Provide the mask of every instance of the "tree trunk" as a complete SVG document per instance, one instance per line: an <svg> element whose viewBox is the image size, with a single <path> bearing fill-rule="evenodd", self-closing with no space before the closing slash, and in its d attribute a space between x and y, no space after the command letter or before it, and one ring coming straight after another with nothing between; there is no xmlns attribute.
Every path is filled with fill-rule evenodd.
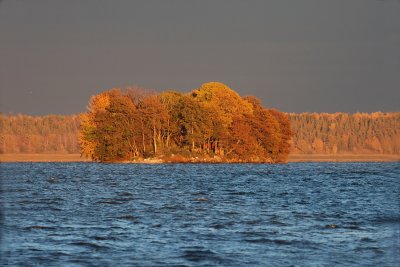
<svg viewBox="0 0 400 267"><path fill-rule="evenodd" d="M155 124L153 122L153 139L154 153L156 156L157 152L157 136Z"/></svg>
<svg viewBox="0 0 400 267"><path fill-rule="evenodd" d="M194 137L193 136L194 132L193 127L191 127L192 141L192 151L194 151L195 146Z"/></svg>
<svg viewBox="0 0 400 267"><path fill-rule="evenodd" d="M168 118L167 125L167 134L166 141L166 145L167 149L169 147L170 137L170 129L169 131L170 127L170 121Z"/></svg>
<svg viewBox="0 0 400 267"><path fill-rule="evenodd" d="M143 149L143 153L147 152L146 151L145 142L145 138L144 131L142 131L142 139Z"/></svg>

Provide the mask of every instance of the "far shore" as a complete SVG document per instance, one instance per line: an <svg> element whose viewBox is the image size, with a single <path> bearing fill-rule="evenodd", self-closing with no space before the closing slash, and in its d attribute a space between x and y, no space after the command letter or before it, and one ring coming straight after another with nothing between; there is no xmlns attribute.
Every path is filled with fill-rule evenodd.
<svg viewBox="0 0 400 267"><path fill-rule="evenodd" d="M376 154L335 154L337 155L329 154L290 154L289 157L288 162L400 162L400 155ZM91 161L81 157L80 154L29 154L18 153L14 154L0 154L0 162L89 162ZM131 162L134 163L144 163L153 164L162 163L162 160L152 159L148 159L140 162Z"/></svg>
<svg viewBox="0 0 400 267"><path fill-rule="evenodd" d="M65 153L55 154L44 154L46 153L40 154L42 153L34 154L16 153L11 154L7 153L8 154L0 154L0 162L80 162L89 161L82 158L81 158L80 154L69 154Z"/></svg>
<svg viewBox="0 0 400 267"><path fill-rule="evenodd" d="M331 154L290 154L288 161L291 162L396 162L400 161L400 155L380 154L335 154L337 155Z"/></svg>

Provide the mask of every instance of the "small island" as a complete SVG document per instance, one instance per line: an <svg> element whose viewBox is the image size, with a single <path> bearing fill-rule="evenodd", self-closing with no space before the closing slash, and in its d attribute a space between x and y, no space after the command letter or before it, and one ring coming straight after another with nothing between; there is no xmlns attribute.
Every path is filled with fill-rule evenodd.
<svg viewBox="0 0 400 267"><path fill-rule="evenodd" d="M253 96L242 97L236 92L221 82L208 82L188 93L181 93L173 90L158 93L135 88L127 88L123 90L115 88L91 97L87 112L81 115L81 124L79 137L82 155L91 160L101 162L141 162L145 163L172 162L222 162L283 163L287 162L292 134L289 120L287 115L277 110L263 107L261 101Z"/></svg>

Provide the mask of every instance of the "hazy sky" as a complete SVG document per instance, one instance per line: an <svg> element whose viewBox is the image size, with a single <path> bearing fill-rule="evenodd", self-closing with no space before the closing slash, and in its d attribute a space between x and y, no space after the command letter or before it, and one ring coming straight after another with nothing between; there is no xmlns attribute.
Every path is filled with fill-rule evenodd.
<svg viewBox="0 0 400 267"><path fill-rule="evenodd" d="M50 113L67 114L85 111L89 96L111 88L133 85L161 90L170 89L189 91L208 81L222 81L242 95L254 95L262 99L265 106L274 107L287 112L344 112L400 111L400 0L263 0L161 1L75 0L56 1L0 0L0 84L1 94L0 111L6 113L45 114Z"/></svg>

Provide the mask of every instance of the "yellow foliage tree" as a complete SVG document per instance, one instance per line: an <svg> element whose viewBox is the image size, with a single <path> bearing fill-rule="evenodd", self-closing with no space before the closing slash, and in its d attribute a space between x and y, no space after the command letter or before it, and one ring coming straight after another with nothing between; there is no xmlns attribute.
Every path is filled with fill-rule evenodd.
<svg viewBox="0 0 400 267"><path fill-rule="evenodd" d="M109 107L110 103L110 98L108 92L104 92L97 95L92 96L90 100L87 108L88 112L80 115L81 123L81 129L79 133L79 140L81 148L81 155L85 157L90 159L94 159L94 155L96 146L98 142L95 136L96 127L95 118L98 113L105 112L107 107Z"/></svg>
<svg viewBox="0 0 400 267"><path fill-rule="evenodd" d="M192 95L195 99L204 104L204 106L214 111L216 116L220 119L222 123L225 128L229 127L233 121L233 117L238 116L249 115L253 113L252 106L248 101L242 99L238 93L234 91L224 84L219 82L210 82L202 85L200 88L193 91Z"/></svg>

